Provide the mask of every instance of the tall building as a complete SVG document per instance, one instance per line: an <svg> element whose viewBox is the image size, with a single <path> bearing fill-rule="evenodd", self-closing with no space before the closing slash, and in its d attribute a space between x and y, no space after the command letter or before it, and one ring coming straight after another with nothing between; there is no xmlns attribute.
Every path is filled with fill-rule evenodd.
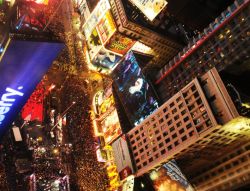
<svg viewBox="0 0 250 191"><path fill-rule="evenodd" d="M249 48L248 44L249 18L249 1L236 1L229 7L196 38L195 38L167 64L161 69L155 79L155 89L159 96L163 104L142 122L127 133L136 168L136 175L139 176L151 171L170 159L175 158L183 172L198 190L233 190L245 185L249 185L249 167L239 169L241 165L249 166L249 162L246 162L247 153L246 144L249 140L249 91L232 80L241 78L238 73L242 74L242 78L247 80L249 83L249 77L244 77L249 71L246 66L249 65ZM234 162L242 156L242 162ZM232 68L236 69L238 66L238 70L233 72ZM226 174L230 174L227 178Z"/></svg>

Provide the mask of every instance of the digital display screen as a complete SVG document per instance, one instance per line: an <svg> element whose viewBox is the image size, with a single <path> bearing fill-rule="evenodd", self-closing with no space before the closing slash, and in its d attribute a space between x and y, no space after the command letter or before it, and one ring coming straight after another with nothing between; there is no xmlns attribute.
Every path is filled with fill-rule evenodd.
<svg viewBox="0 0 250 191"><path fill-rule="evenodd" d="M156 191L165 191L169 190L174 191L194 191L193 187L192 187L183 174L180 169L177 165L174 159L164 164L160 167L150 172L149 176L153 183L153 185Z"/></svg>
<svg viewBox="0 0 250 191"><path fill-rule="evenodd" d="M20 40L10 39L8 46L0 62L0 129L0 141L7 128L11 124L26 102L34 90L36 86L40 81L53 61L54 61L58 54L64 46L62 43L50 42L46 42L24 41Z"/></svg>
<svg viewBox="0 0 250 191"><path fill-rule="evenodd" d="M132 51L125 55L125 58L115 69L112 74L113 79L119 96L127 114L130 121L132 125L137 125L143 121L147 116L154 112L157 107L158 109L158 103L154 92L152 88L146 80Z"/></svg>
<svg viewBox="0 0 250 191"><path fill-rule="evenodd" d="M167 1L163 0L130 0L133 4L137 6L146 17L151 21L153 21L155 18L162 10L167 4Z"/></svg>

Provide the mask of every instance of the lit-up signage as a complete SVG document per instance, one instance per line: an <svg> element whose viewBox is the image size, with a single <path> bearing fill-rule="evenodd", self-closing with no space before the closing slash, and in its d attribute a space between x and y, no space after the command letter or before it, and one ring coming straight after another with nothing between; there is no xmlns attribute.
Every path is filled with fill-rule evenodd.
<svg viewBox="0 0 250 191"><path fill-rule="evenodd" d="M63 43L54 42L24 41L20 40L10 39L9 43L3 56L0 62L0 140L4 134L22 108L25 103L45 73L52 62L57 56L60 51L63 47Z"/></svg>
<svg viewBox="0 0 250 191"><path fill-rule="evenodd" d="M106 11L110 9L110 5L108 0L101 0L97 5L85 23L83 27L83 31L85 35L85 37L87 40L98 23L103 17L106 12Z"/></svg>
<svg viewBox="0 0 250 191"><path fill-rule="evenodd" d="M75 0L75 3L78 9L83 16L85 20L88 19L89 15L90 15L90 11L86 0Z"/></svg>
<svg viewBox="0 0 250 191"><path fill-rule="evenodd" d="M145 54L153 55L155 54L152 48L138 41L133 45L133 48L132 46L131 50Z"/></svg>
<svg viewBox="0 0 250 191"><path fill-rule="evenodd" d="M92 61L92 66L90 68L92 67L93 69L101 73L108 74L109 74L118 63L121 59L121 56L113 52L109 51L104 48L100 49L98 53L97 53Z"/></svg>
<svg viewBox="0 0 250 191"><path fill-rule="evenodd" d="M153 21L155 18L162 10L167 4L167 1L163 0L130 0L133 4L137 6L144 15L151 21Z"/></svg>
<svg viewBox="0 0 250 191"><path fill-rule="evenodd" d="M107 43L105 47L109 50L113 51L111 52L117 52L115 53L121 54L123 55L127 53L132 46L134 45L135 41L133 41L133 40L122 35L118 33L116 33L116 34L112 36L108 43Z"/></svg>
<svg viewBox="0 0 250 191"><path fill-rule="evenodd" d="M113 35L116 30L116 26L110 11L107 11L103 18L100 21L97 26L97 29L99 33L102 43L103 44L105 44L109 38Z"/></svg>
<svg viewBox="0 0 250 191"><path fill-rule="evenodd" d="M122 190L120 191L133 191L134 189L135 180L133 175L130 175L125 181L122 186Z"/></svg>
<svg viewBox="0 0 250 191"><path fill-rule="evenodd" d="M99 52L102 47L102 45L98 34L96 29L94 29L91 34L87 41L88 49L88 53L91 61L94 57L95 57L95 55Z"/></svg>
<svg viewBox="0 0 250 191"><path fill-rule="evenodd" d="M104 91L98 91L94 96L93 102L93 106L95 114L99 114L98 115L100 114L100 110L99 108L100 106L103 102L104 95Z"/></svg>
<svg viewBox="0 0 250 191"><path fill-rule="evenodd" d="M154 187L156 191L168 190L175 191L181 190L186 191L194 191L193 187L192 187L183 174L180 169L177 165L175 161L176 160L171 160L160 167L155 169L154 170L150 172L150 179L152 180L153 184Z"/></svg>
<svg viewBox="0 0 250 191"><path fill-rule="evenodd" d="M122 132L121 129L117 112L118 111L114 110L109 114L108 114L106 118L101 122L101 126L103 131L104 137L106 143L109 144L115 140L116 138L120 136Z"/></svg>
<svg viewBox="0 0 250 191"><path fill-rule="evenodd" d="M19 91L24 88L21 86L17 88L19 90L15 90L11 88L6 87L6 91L2 96L0 102L0 124L2 124L2 122L5 118L5 116L10 110L13 104L15 103L17 95L18 96L22 96L25 94Z"/></svg>
<svg viewBox="0 0 250 191"><path fill-rule="evenodd" d="M49 0L25 0L28 1L34 2L38 4L48 5Z"/></svg>
<svg viewBox="0 0 250 191"><path fill-rule="evenodd" d="M98 162L107 162L106 158L105 160L103 156L105 154L101 153L103 152L99 147L96 151L97 158Z"/></svg>
<svg viewBox="0 0 250 191"><path fill-rule="evenodd" d="M129 152L128 146L126 141L125 136L122 136L112 144L113 151L115 159L115 162L117 166L117 170L119 174L121 180L125 179L126 178L133 173L133 170L131 158Z"/></svg>

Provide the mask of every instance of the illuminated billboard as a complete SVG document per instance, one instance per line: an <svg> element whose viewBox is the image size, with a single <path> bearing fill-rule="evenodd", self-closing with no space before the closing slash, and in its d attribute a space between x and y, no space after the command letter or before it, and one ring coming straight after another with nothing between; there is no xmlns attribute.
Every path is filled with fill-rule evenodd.
<svg viewBox="0 0 250 191"><path fill-rule="evenodd" d="M103 17L107 10L108 11L110 9L110 5L108 0L100 0L100 1L92 12L89 17L85 23L83 27L83 32L85 36L85 37L87 40L98 23Z"/></svg>
<svg viewBox="0 0 250 191"><path fill-rule="evenodd" d="M130 49L132 50L140 53L152 55L156 55L155 54L152 48L138 41L133 45L134 46Z"/></svg>
<svg viewBox="0 0 250 191"><path fill-rule="evenodd" d="M153 183L153 185L156 191L163 191L167 190L176 191L194 191L193 187L190 184L177 165L174 159L162 165L161 167L157 168L150 172L149 176Z"/></svg>
<svg viewBox="0 0 250 191"><path fill-rule="evenodd" d="M146 81L144 76L133 53L134 52L129 52L125 57L123 61L116 67L112 74L115 86L119 97L122 103L128 117L132 125L137 125L143 121L147 116L154 112L157 107L158 109L158 104L155 93L149 83Z"/></svg>
<svg viewBox="0 0 250 191"><path fill-rule="evenodd" d="M101 120L101 125L103 133L104 138L106 143L109 144L114 141L117 137L119 137L122 133L119 121L118 115L116 110L114 109L111 113L110 112L102 122Z"/></svg>
<svg viewBox="0 0 250 191"><path fill-rule="evenodd" d="M74 2L76 5L80 13L84 18L84 20L88 19L88 18L90 15L90 11L86 0L74 0Z"/></svg>
<svg viewBox="0 0 250 191"><path fill-rule="evenodd" d="M25 103L49 67L60 51L63 47L63 43L52 42L26 41L11 39L10 38L8 46L0 62L0 118L0 137L1 139L8 127L13 121L22 108Z"/></svg>
<svg viewBox="0 0 250 191"><path fill-rule="evenodd" d="M96 29L94 29L91 34L88 40L87 41L88 51L91 61L95 56L98 52L99 52L102 47L102 46L98 33Z"/></svg>
<svg viewBox="0 0 250 191"><path fill-rule="evenodd" d="M97 109L98 113L97 114L101 115L105 114L108 110L112 109L112 108L114 105L114 98L112 94L111 96L107 97L105 97L104 101L103 99L101 103L100 101L98 106L97 104Z"/></svg>
<svg viewBox="0 0 250 191"><path fill-rule="evenodd" d="M130 0L134 5L138 7L143 14L151 21L153 21L155 18L162 10L167 4L167 1L163 0Z"/></svg>
<svg viewBox="0 0 250 191"><path fill-rule="evenodd" d="M103 49L100 49L98 53L97 53L92 61L92 69L96 70L97 71L102 73L109 74L118 63L121 59L122 58L121 56L114 53L105 49L106 48L101 48Z"/></svg>
<svg viewBox="0 0 250 191"><path fill-rule="evenodd" d="M135 44L135 41L122 35L119 33L115 33L111 38L108 43L107 43L105 47L109 50L113 51L111 52L117 52L115 53L121 54L123 55L127 53L131 47Z"/></svg>
<svg viewBox="0 0 250 191"><path fill-rule="evenodd" d="M116 26L111 13L110 11L107 11L103 18L100 21L97 25L97 29L99 33L102 43L103 44L105 44L109 38L113 35L116 30Z"/></svg>
<svg viewBox="0 0 250 191"><path fill-rule="evenodd" d="M130 155L125 135L122 136L112 144L113 151L116 165L117 165L117 170L119 174L120 178L120 180L124 180L126 178L134 172Z"/></svg>

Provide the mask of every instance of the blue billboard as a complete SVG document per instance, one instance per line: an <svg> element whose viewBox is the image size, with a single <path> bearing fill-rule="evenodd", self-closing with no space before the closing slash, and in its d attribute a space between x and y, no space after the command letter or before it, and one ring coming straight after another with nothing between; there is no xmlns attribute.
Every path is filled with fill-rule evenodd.
<svg viewBox="0 0 250 191"><path fill-rule="evenodd" d="M10 39L8 46L0 62L0 142L7 129L11 124L26 102L38 83L46 72L53 61L64 46L62 43L56 42L27 41L20 40Z"/></svg>

